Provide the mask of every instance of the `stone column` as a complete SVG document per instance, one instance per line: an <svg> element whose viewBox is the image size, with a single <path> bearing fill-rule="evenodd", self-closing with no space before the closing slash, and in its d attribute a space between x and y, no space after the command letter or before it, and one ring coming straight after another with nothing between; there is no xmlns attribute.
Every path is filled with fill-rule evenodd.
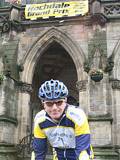
<svg viewBox="0 0 120 160"><path fill-rule="evenodd" d="M96 154L96 158L101 159L103 159L103 155L104 156L106 160L117 160L118 158L118 153L114 150L113 139L114 130L113 129L113 123L115 120L115 116L113 116L112 108L113 104L112 97L112 90L111 85L109 82L109 78L107 74L104 74L104 75L103 79L99 82L95 82L91 80L90 81L90 105L89 122L91 130L91 133L92 143L95 149Z"/></svg>
<svg viewBox="0 0 120 160"><path fill-rule="evenodd" d="M102 160L104 156L106 160L117 160L118 156L118 155L112 148L112 117L111 115L112 109L110 109L112 105L112 101L111 98L112 98L111 94L111 90L107 75L104 75L104 79L100 82L95 82L90 79L87 80L89 81L81 81L77 82L77 87L79 90L79 99L80 105L83 109L88 115L88 117L91 133L92 144L94 149L95 155L95 159L98 160Z"/></svg>
<svg viewBox="0 0 120 160"><path fill-rule="evenodd" d="M14 141L15 129L17 125L17 117L16 119L17 111L17 105L16 107L17 98L15 89L15 85L13 80L9 78L5 78L3 82L0 86L0 120L0 159L7 160L9 159L16 160L16 151L14 147Z"/></svg>
<svg viewBox="0 0 120 160"><path fill-rule="evenodd" d="M112 80L111 81L111 82L113 90L113 110L114 122L113 120L114 124L113 122L114 126L113 130L114 136L114 143L118 146L119 146L120 149L120 80L114 79Z"/></svg>
<svg viewBox="0 0 120 160"><path fill-rule="evenodd" d="M94 82L94 81L90 79L89 84L89 91L90 99L89 114L93 116L99 116L104 115L111 114L111 107L112 103L111 96L111 92L110 87L111 87L109 83L108 75L106 74L104 74L104 76L102 80L98 82Z"/></svg>
<svg viewBox="0 0 120 160"><path fill-rule="evenodd" d="M76 81L76 86L79 91L79 103L81 108L83 108L83 109L87 115L88 113L89 99L88 83L88 81L86 80L82 80L77 82Z"/></svg>
<svg viewBox="0 0 120 160"><path fill-rule="evenodd" d="M30 96L32 89L31 84L23 83L22 82L20 86L18 86L18 93L19 91L18 100L18 127L16 131L16 143L18 143L26 136L30 134L30 126L31 128L30 124L31 120L30 109Z"/></svg>

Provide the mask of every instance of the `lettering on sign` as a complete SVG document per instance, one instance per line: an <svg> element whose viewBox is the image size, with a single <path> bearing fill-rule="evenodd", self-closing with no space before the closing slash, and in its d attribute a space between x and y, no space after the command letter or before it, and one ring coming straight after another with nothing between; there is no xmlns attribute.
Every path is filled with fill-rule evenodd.
<svg viewBox="0 0 120 160"><path fill-rule="evenodd" d="M25 10L25 15L26 19L29 19L34 20L38 18L42 18L46 19L44 18L55 17L72 16L85 15L88 11L88 0L81 0L83 1L78 1L62 2L53 2L37 4L30 4L26 5Z"/></svg>

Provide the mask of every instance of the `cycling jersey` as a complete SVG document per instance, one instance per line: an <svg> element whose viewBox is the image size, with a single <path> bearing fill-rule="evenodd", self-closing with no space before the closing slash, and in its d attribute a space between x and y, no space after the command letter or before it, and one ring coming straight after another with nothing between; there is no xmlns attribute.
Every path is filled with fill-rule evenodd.
<svg viewBox="0 0 120 160"><path fill-rule="evenodd" d="M56 155L56 159L61 160L75 160L80 159L81 153L87 153L88 158L89 157L93 156L91 154L90 134L90 132L88 122L85 114L82 109L78 108L74 108L76 107L68 104L67 105L64 112L61 117L61 119L57 122L53 121L49 116L44 110L40 111L36 116L34 120L34 134L33 147L35 154L36 160L44 160L47 150L47 139L51 145L54 149L54 151Z"/></svg>

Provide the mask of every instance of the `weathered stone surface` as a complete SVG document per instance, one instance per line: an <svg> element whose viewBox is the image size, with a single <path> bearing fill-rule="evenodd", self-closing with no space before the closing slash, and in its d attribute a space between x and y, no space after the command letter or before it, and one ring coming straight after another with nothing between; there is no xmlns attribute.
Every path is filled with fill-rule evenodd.
<svg viewBox="0 0 120 160"><path fill-rule="evenodd" d="M63 80L69 88L69 95L74 97L91 119L89 122L91 131L93 146L101 147L97 151L95 148L95 160L118 160L118 155L115 148L119 151L120 143L120 86L119 82L120 78L120 38L119 34L120 28L119 15L120 5L118 1L106 0L102 0L96 4L99 4L99 10L90 6L90 9L94 9L91 13L92 15L87 15L83 17L75 17L59 19L55 19L30 21L22 20L25 30L17 33L18 32L12 30L8 33L6 33L0 37L0 73L6 71L11 71L10 73L11 77L7 77L0 86L0 142L15 144L18 144L23 138L32 133L33 127L33 120L35 113L42 109L42 105L37 96L39 87L43 81L53 78ZM92 68L102 69L103 73L103 79L99 82L95 82L90 79L89 70ZM2 145L2 151L0 151L0 160L16 160L13 154L6 151L8 151L6 146ZM19 65L23 66L24 70L19 73L18 68ZM114 146L106 150L104 146ZM89 5L95 4L95 1L91 1ZM113 21L114 16L116 16L116 20ZM0 22L0 29L2 25L2 22Z"/></svg>
<svg viewBox="0 0 120 160"><path fill-rule="evenodd" d="M112 140L111 133L112 132L111 129L111 124L108 120L108 122L106 121L100 122L102 121L96 122L98 121L94 122L96 121L92 122L90 122L91 133L92 141L93 146L99 146L110 145L112 144Z"/></svg>
<svg viewBox="0 0 120 160"><path fill-rule="evenodd" d="M17 153L15 147L12 145L1 143L0 144L0 160L17 160Z"/></svg>

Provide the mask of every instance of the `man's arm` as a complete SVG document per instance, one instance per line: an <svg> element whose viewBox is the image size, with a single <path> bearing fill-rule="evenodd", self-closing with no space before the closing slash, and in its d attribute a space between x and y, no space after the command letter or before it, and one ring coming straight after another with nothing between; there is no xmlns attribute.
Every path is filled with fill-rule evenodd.
<svg viewBox="0 0 120 160"><path fill-rule="evenodd" d="M89 155L90 155L90 134L82 134L84 135L76 136L76 151L75 149L77 157L79 157L81 152L85 150L86 150Z"/></svg>
<svg viewBox="0 0 120 160"><path fill-rule="evenodd" d="M42 139L44 138L35 138L34 136L33 144L32 144L35 155L35 160L45 160L45 158L47 150L47 139L46 138Z"/></svg>
<svg viewBox="0 0 120 160"><path fill-rule="evenodd" d="M91 156L91 152L90 131L89 126L86 114L84 112L81 108L76 108L72 106L68 106L66 114L67 117L74 122L75 131L76 147L75 149L76 153L76 154L79 159L79 160L82 158L80 158L82 153L84 152L85 153L88 155L88 159L90 154ZM84 159L88 160L87 158Z"/></svg>
<svg viewBox="0 0 120 160"><path fill-rule="evenodd" d="M35 155L35 160L45 160L45 158L47 150L47 140L46 136L40 127L40 126L39 122L40 123L39 119L37 120L35 120L34 125L34 136L33 143L32 144Z"/></svg>
<svg viewBox="0 0 120 160"><path fill-rule="evenodd" d="M92 152L91 148L91 144L90 131L88 121L86 116L84 112L82 111L80 111L80 116L81 116L80 120L81 119L80 123L77 123L76 121L75 126L76 142L76 152L77 158L78 156L80 160L81 158L80 159L81 155L82 154L87 154L85 155L89 154L87 155L92 156L91 153L92 155L91 151Z"/></svg>

